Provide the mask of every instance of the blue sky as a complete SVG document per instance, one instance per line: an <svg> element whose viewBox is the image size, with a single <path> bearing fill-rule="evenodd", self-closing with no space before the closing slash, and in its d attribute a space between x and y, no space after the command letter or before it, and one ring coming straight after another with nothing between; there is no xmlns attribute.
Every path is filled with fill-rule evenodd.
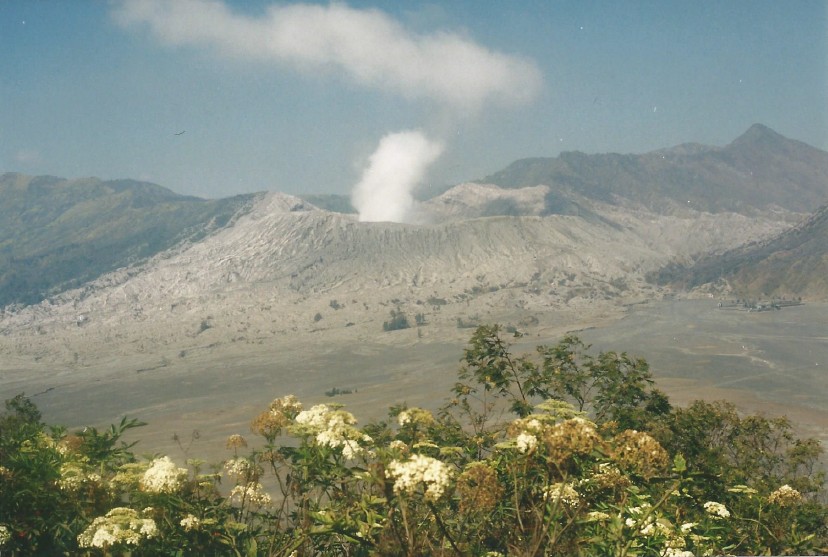
<svg viewBox="0 0 828 557"><path fill-rule="evenodd" d="M213 198L264 190L294 193L348 193L359 181L384 136L416 130L441 147L414 176L423 183L453 184L486 176L518 158L556 155L562 151L637 153L690 141L724 146L756 122L823 149L828 149L828 3L824 1L515 1L392 2L372 1L297 6L290 3L183 0L129 0L124 2L0 0L0 172L149 180L181 193ZM291 34L300 29L298 41L271 41L271 34Z"/></svg>

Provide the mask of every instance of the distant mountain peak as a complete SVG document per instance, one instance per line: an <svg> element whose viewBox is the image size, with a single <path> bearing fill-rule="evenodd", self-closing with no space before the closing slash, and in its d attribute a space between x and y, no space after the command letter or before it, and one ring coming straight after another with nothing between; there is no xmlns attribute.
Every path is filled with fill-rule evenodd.
<svg viewBox="0 0 828 557"><path fill-rule="evenodd" d="M783 142L787 142L792 141L768 127L762 124L756 123L751 126L748 130L732 142L730 146L757 145L755 146L766 145L776 145Z"/></svg>

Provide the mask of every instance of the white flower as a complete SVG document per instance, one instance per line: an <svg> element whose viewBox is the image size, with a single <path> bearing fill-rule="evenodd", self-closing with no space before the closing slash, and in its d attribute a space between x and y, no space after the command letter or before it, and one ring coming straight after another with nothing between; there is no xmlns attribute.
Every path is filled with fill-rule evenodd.
<svg viewBox="0 0 828 557"><path fill-rule="evenodd" d="M319 404L306 411L300 412L296 417L295 421L297 425L293 430L300 435L311 435L318 445L333 448L339 448L346 459L353 459L365 452L360 443L369 444L373 441L370 436L364 435L355 427L356 419L351 413L343 410L333 409L324 404Z"/></svg>
<svg viewBox="0 0 828 557"><path fill-rule="evenodd" d="M157 526L153 519L140 519L137 523L140 528L137 532L149 538L155 537L157 534Z"/></svg>
<svg viewBox="0 0 828 557"><path fill-rule="evenodd" d="M235 458L227 461L224 466L225 475L233 479L238 483L247 483L253 479L257 479L259 471L256 465L248 459L242 458Z"/></svg>
<svg viewBox="0 0 828 557"><path fill-rule="evenodd" d="M517 436L516 441L517 449L522 453L531 453L537 446L538 442L537 438L533 435L526 433L521 433Z"/></svg>
<svg viewBox="0 0 828 557"><path fill-rule="evenodd" d="M525 429L533 431L542 431L542 425L540 421L536 418L532 418L527 422L525 424Z"/></svg>
<svg viewBox="0 0 828 557"><path fill-rule="evenodd" d="M81 466L75 463L64 463L61 467L60 471L61 477L58 481L58 487L63 491L68 491L73 492L79 490L86 478L85 472Z"/></svg>
<svg viewBox="0 0 828 557"><path fill-rule="evenodd" d="M302 411L303 405L296 396L291 394L275 400L271 403L271 408L278 409L286 415L294 415Z"/></svg>
<svg viewBox="0 0 828 557"><path fill-rule="evenodd" d="M650 504L644 503L640 506L632 507L628 509L629 514L638 515L646 514L650 508Z"/></svg>
<svg viewBox="0 0 828 557"><path fill-rule="evenodd" d="M400 426L404 426L409 423L411 422L411 417L410 413L406 410L401 412L400 412L397 417L398 423Z"/></svg>
<svg viewBox="0 0 828 557"><path fill-rule="evenodd" d="M324 404L318 404L307 410L299 412L295 419L297 424L303 425L312 430L319 430L328 429L337 425L353 425L357 422L353 415L348 412L341 410L335 410Z"/></svg>
<svg viewBox="0 0 828 557"><path fill-rule="evenodd" d="M668 548L662 553L663 557L695 557L691 551L685 550L678 548Z"/></svg>
<svg viewBox="0 0 828 557"><path fill-rule="evenodd" d="M262 507L270 505L272 501L271 497L268 493L264 491L262 485L257 482L251 482L245 485L240 485L235 487L231 490L229 498L231 502L242 504L246 502L258 507Z"/></svg>
<svg viewBox="0 0 828 557"><path fill-rule="evenodd" d="M179 490L188 473L187 469L177 467L169 457L165 456L153 460L140 481L140 485L143 490L154 493L174 493Z"/></svg>
<svg viewBox="0 0 828 557"><path fill-rule="evenodd" d="M564 483L555 483L547 488L545 491L545 496L549 499L556 502L560 501L570 507L575 506L579 503L580 498L578 493L571 485Z"/></svg>
<svg viewBox="0 0 828 557"><path fill-rule="evenodd" d="M680 526L680 530L682 534L688 534L697 524L698 523L694 523L690 522L691 523L684 523Z"/></svg>
<svg viewBox="0 0 828 557"><path fill-rule="evenodd" d="M451 472L447 465L440 461L431 457L420 455L413 455L409 460L403 462L395 460L388 464L389 475L395 479L394 489L395 493L402 493L413 494L421 484L425 487L425 498L432 501L438 500L444 493L450 482Z"/></svg>
<svg viewBox="0 0 828 557"><path fill-rule="evenodd" d="M113 545L119 541L117 537L107 528L100 528L95 531L89 544L85 546L79 537L79 540L81 547L95 547L104 548Z"/></svg>
<svg viewBox="0 0 828 557"><path fill-rule="evenodd" d="M0 546L1 546L8 542L11 538L11 533L9 529L6 525L0 524Z"/></svg>
<svg viewBox="0 0 828 557"><path fill-rule="evenodd" d="M703 506L706 512L714 516L714 518L726 518L730 517L730 513L724 505L720 503L712 501L707 501Z"/></svg>
<svg viewBox="0 0 828 557"><path fill-rule="evenodd" d="M363 453L363 449L359 446L357 442L353 440L345 440L341 442L342 453L345 458L349 460L353 460L358 456Z"/></svg>
<svg viewBox="0 0 828 557"><path fill-rule="evenodd" d="M605 512L597 511L593 511L588 513L587 513L586 517L588 521L603 521L610 520L611 516Z"/></svg>
<svg viewBox="0 0 828 557"><path fill-rule="evenodd" d="M642 528L641 527L640 533L645 536L650 536L655 533L656 528L654 522L650 522L647 524Z"/></svg>
<svg viewBox="0 0 828 557"><path fill-rule="evenodd" d="M192 514L188 514L180 521L180 525L184 528L185 531L197 530L201 523L200 519Z"/></svg>
<svg viewBox="0 0 828 557"><path fill-rule="evenodd" d="M775 503L781 506L787 506L799 502L802 498L801 493L787 484L785 484L770 494L768 500L771 503Z"/></svg>
<svg viewBox="0 0 828 557"><path fill-rule="evenodd" d="M159 534L154 520L140 517L138 512L130 508L116 507L108 512L105 516L95 518L91 524L78 536L79 547L93 547L105 549L117 544L130 545L138 545L145 538L153 538Z"/></svg>

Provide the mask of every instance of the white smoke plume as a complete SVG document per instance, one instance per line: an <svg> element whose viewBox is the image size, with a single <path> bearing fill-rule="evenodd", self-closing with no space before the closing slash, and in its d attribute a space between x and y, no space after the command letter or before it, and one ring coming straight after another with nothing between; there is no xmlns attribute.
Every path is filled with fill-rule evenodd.
<svg viewBox="0 0 828 557"><path fill-rule="evenodd" d="M371 9L356 9L340 3L327 5L301 4L273 5L260 17L251 17L235 13L223 2L216 0L122 0L112 12L116 22L125 27L145 26L159 40L168 44L211 48L223 55L255 60L272 61L304 70L339 70L359 84L415 98L426 98L472 114L487 102L512 103L530 101L540 89L542 79L538 68L530 61L490 50L461 35L445 32L426 34L413 33L385 13Z"/></svg>
<svg viewBox="0 0 828 557"><path fill-rule="evenodd" d="M541 73L533 61L493 51L460 34L442 31L429 34L414 33L385 13L374 9L355 9L337 1L328 5L302 4L272 5L261 16L253 17L235 12L220 0L121 0L112 11L115 21L125 27L144 27L160 41L169 45L211 49L224 56L268 62L305 71L339 72L363 86L415 98L432 100L449 114L473 116L487 103L507 105L528 102L535 98L542 85ZM409 217L413 202L411 193L429 166L442 153L442 146L430 140L420 132L401 132L385 136L371 157L361 179L352 192L352 201L363 221L404 221Z"/></svg>
<svg viewBox="0 0 828 557"><path fill-rule="evenodd" d="M405 131L386 135L381 140L378 147L372 155L359 183L355 186L352 195L352 203L359 213L360 221L376 222L380 221L407 222L413 206L412 190L422 179L426 170L442 153L443 147L440 143L430 140L421 131Z"/></svg>

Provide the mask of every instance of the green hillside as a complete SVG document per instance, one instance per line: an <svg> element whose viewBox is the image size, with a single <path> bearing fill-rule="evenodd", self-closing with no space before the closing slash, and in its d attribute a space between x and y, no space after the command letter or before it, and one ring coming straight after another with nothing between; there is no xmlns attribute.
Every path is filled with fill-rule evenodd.
<svg viewBox="0 0 828 557"><path fill-rule="evenodd" d="M128 180L102 181L95 178L67 180L49 176L34 177L12 173L0 175L0 305L37 303L52 294L81 284L114 269L143 260L184 240L194 240L226 225L237 212L250 202L251 195L218 200L206 200L177 194L155 184Z"/></svg>
<svg viewBox="0 0 828 557"><path fill-rule="evenodd" d="M828 299L828 205L821 208L805 222L768 241L741 247L721 255L704 258L689 268L676 265L664 269L652 277L659 282L685 288L691 288L725 279L739 295L746 297L801 296L818 299Z"/></svg>

